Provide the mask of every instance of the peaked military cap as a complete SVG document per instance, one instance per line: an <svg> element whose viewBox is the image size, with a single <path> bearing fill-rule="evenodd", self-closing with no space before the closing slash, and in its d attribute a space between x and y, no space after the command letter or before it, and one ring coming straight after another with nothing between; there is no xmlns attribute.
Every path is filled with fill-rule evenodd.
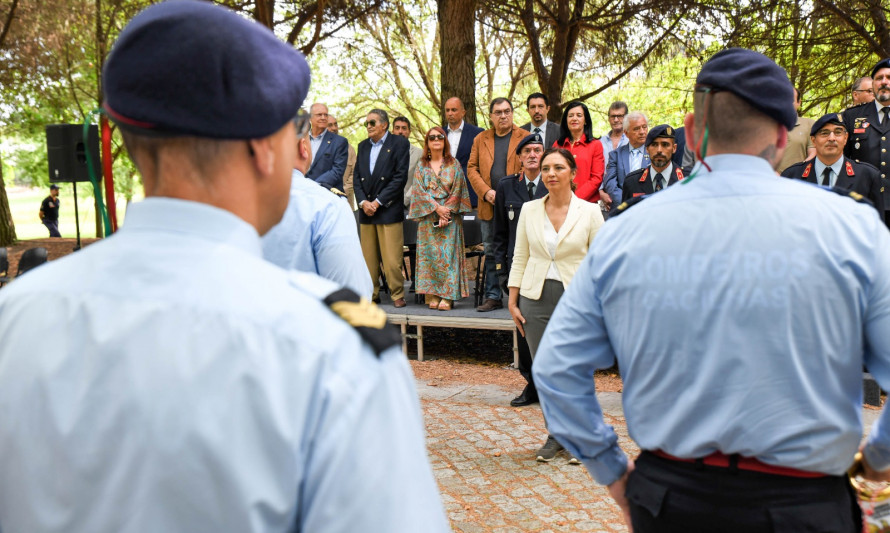
<svg viewBox="0 0 890 533"><path fill-rule="evenodd" d="M785 70L763 54L742 48L729 48L715 54L703 66L696 80L697 85L709 87L733 93L762 113L783 125L789 130L793 129L797 123L797 113L793 106L794 90Z"/></svg>
<svg viewBox="0 0 890 533"><path fill-rule="evenodd" d="M873 79L877 71L883 68L890 68L890 58L884 58L877 63L870 74Z"/></svg>
<svg viewBox="0 0 890 533"><path fill-rule="evenodd" d="M536 133L532 133L524 137L518 144L515 152L518 156L521 152L522 148L528 145L532 144L536 144L543 145L544 143L542 138L540 134Z"/></svg>
<svg viewBox="0 0 890 533"><path fill-rule="evenodd" d="M676 139L674 128L666 124L658 125L651 129L647 135L645 142L645 147L648 147L657 138L665 138Z"/></svg>
<svg viewBox="0 0 890 533"><path fill-rule="evenodd" d="M304 57L290 46L278 39L269 29L226 8L205 1L191 0L170 0L149 7L134 17L120 34L103 69L104 107L110 118L123 128L141 133L165 136L191 136L220 139L242 139L261 138L276 132L295 116L307 94L310 81L309 67Z"/></svg>
<svg viewBox="0 0 890 533"><path fill-rule="evenodd" d="M816 120L811 128L810 133L811 136L815 136L817 132L828 124L835 124L846 128L844 123L842 114L838 113L829 113Z"/></svg>

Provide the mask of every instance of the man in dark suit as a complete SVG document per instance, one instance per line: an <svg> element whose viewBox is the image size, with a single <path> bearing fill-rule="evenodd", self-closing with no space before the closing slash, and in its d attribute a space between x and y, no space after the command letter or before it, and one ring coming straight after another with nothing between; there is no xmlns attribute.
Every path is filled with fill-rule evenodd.
<svg viewBox="0 0 890 533"><path fill-rule="evenodd" d="M516 234L516 229L522 207L525 202L545 196L548 192L546 186L541 179L540 165L544 150L544 141L539 134L528 134L517 146L516 152L522 165L522 172L504 177L498 182L493 213L494 230L493 243L493 251L496 268L504 293L512 261ZM509 403L515 407L529 405L538 401L538 397L531 373L532 361L530 351L524 336L519 335L518 340L518 362L520 374L526 379L527 384L522 393Z"/></svg>
<svg viewBox="0 0 890 533"><path fill-rule="evenodd" d="M402 273L403 253L403 230L404 212L402 203L409 162L409 141L404 137L388 133L389 119L385 111L373 108L367 115L365 125L369 137L358 144L354 189L359 212L360 234L362 252L374 286L373 300L379 303L379 277L381 260L394 307L405 307L404 290L404 278Z"/></svg>
<svg viewBox="0 0 890 533"><path fill-rule="evenodd" d="M622 195L625 200L636 197L657 192L684 179L686 175L681 168L673 163L672 158L677 149L676 132L671 126L665 124L657 126L651 129L646 137L645 148L651 164L645 167L628 173L622 186Z"/></svg>
<svg viewBox="0 0 890 533"><path fill-rule="evenodd" d="M610 214L614 214L615 208L621 203L623 196L621 188L628 173L649 165L649 160L644 145L649 130L648 125L648 120L643 112L636 111L626 114L624 120L624 131L628 138L628 143L609 153L602 189L607 193L607 206L610 210Z"/></svg>
<svg viewBox="0 0 890 533"><path fill-rule="evenodd" d="M478 198L469 181L467 171L467 166L475 137L484 130L474 125L464 121L466 111L463 102L457 97L453 97L446 100L444 111L447 123L444 127L447 134L452 156L460 163L465 177L472 207L477 208Z"/></svg>
<svg viewBox="0 0 890 533"><path fill-rule="evenodd" d="M554 142L559 138L560 130L559 124L547 120L550 107L548 97L539 91L528 96L527 101L527 110L531 121L520 127L532 133L537 133L541 135L545 149L553 146Z"/></svg>
<svg viewBox="0 0 890 533"><path fill-rule="evenodd" d="M850 190L869 199L883 218L885 206L883 195L884 195L880 174L875 167L867 163L858 163L843 156L848 137L842 114L831 113L823 116L815 122L810 132L812 141L816 150L816 157L791 166L781 173L783 177L801 179L817 184Z"/></svg>
<svg viewBox="0 0 890 533"><path fill-rule="evenodd" d="M344 191L343 178L348 158L348 143L346 139L333 132L327 131L328 119L328 109L326 105L321 103L314 103L310 108L310 120L311 124L310 141L312 152L312 162L305 176L328 189L335 189L340 192Z"/></svg>
<svg viewBox="0 0 890 533"><path fill-rule="evenodd" d="M844 125L849 136L844 152L845 156L856 161L869 163L878 169L884 191L884 209L890 209L890 187L886 181L890 176L890 57L878 62L872 71L873 87L876 100L851 107L843 112ZM890 228L890 211L884 211L885 220Z"/></svg>

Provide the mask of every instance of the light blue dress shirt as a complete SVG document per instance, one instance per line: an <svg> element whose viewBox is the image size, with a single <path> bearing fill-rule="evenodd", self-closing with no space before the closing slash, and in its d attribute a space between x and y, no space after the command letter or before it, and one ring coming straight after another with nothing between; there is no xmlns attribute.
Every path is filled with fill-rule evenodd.
<svg viewBox="0 0 890 533"><path fill-rule="evenodd" d="M648 158L648 154L644 146L642 145L637 148L629 147L629 157L628 159L630 171L634 171L644 167L644 166L648 166L649 162Z"/></svg>
<svg viewBox="0 0 890 533"><path fill-rule="evenodd" d="M313 162L316 158L318 150L321 146L324 137L327 132L326 128L317 137L309 135L310 140L310 144L312 156Z"/></svg>
<svg viewBox="0 0 890 533"><path fill-rule="evenodd" d="M262 239L263 257L282 268L315 273L350 289L369 300L372 295L372 284L367 267L362 255L354 216L346 201L304 176L301 172L294 170L287 209L280 223L271 229Z"/></svg>
<svg viewBox="0 0 890 533"><path fill-rule="evenodd" d="M611 129L604 134L600 137L600 141L603 148L604 161L608 162L609 158L609 153L614 150L624 145L629 143L629 139L627 137L623 132L619 142L618 147L612 149L612 141L610 137Z"/></svg>
<svg viewBox="0 0 890 533"><path fill-rule="evenodd" d="M839 175L843 168L844 158L843 156L838 158L838 160L833 164L829 166L832 170L829 183L820 183L820 185L833 187L835 184ZM822 175L826 166L817 156L814 163L814 169L817 182L818 183L822 181Z"/></svg>
<svg viewBox="0 0 890 533"><path fill-rule="evenodd" d="M390 133L386 132L379 141L375 142L371 141L371 145L369 155L369 169L372 174L377 163L376 162L385 141Z"/></svg>
<svg viewBox="0 0 890 533"><path fill-rule="evenodd" d="M423 426L412 374L403 353L396 347L376 356L354 330L318 300L337 286L312 274L288 272L262 259L259 237L253 227L230 213L202 204L170 199L149 199L130 207L125 225L118 233L75 254L40 267L0 291L0 529L5 533L278 532L449 531L425 449Z"/></svg>
<svg viewBox="0 0 890 533"><path fill-rule="evenodd" d="M890 235L872 207L797 180L780 180L764 159L739 155L719 155L706 158L713 170L661 191L605 224L552 316L532 369L549 431L584 463L598 483L611 484L626 471L626 460L612 428L605 424L595 394L593 371L618 363L624 383L623 402L629 435L644 450L661 450L682 458L700 458L716 451L754 457L769 464L837 475L849 468L861 438L862 366L864 362L882 388L890 389ZM876 469L890 468L890 430L886 409L870 434L865 454Z"/></svg>

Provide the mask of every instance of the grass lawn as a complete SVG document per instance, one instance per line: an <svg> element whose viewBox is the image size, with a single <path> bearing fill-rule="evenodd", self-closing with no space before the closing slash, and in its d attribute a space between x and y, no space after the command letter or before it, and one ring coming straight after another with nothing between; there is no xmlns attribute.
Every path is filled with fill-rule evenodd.
<svg viewBox="0 0 890 533"><path fill-rule="evenodd" d="M7 191L18 240L23 240L48 237L48 230L41 222L38 214L42 200L49 195L49 188L34 189L21 187L8 186ZM61 201L59 219L59 230L63 237L72 238L76 237L75 215L72 184L60 184L60 197ZM86 194L87 188L82 184L78 184L78 200L81 237L95 237L95 224L96 216L93 199L91 195ZM123 197L117 197L117 208L118 223L122 225L125 209L125 201Z"/></svg>

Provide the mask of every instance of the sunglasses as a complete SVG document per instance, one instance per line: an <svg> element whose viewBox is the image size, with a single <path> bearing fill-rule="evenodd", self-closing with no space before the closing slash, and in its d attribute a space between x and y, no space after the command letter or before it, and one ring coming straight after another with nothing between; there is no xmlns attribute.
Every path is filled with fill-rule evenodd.
<svg viewBox="0 0 890 533"><path fill-rule="evenodd" d="M377 121L372 119L365 122L364 125L366 128L369 127L376 127L377 123Z"/></svg>
<svg viewBox="0 0 890 533"><path fill-rule="evenodd" d="M443 136L445 135L439 134L428 135L427 139L430 141L440 140L440 141L445 139L447 137Z"/></svg>

